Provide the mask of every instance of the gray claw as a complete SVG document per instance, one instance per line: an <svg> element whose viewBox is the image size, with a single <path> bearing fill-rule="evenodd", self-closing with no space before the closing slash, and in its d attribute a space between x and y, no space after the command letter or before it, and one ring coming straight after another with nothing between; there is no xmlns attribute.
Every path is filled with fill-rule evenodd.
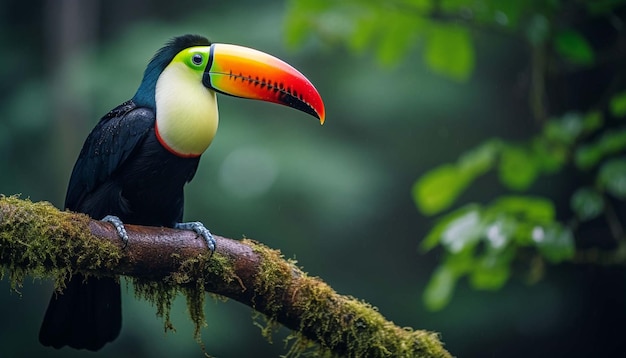
<svg viewBox="0 0 626 358"><path fill-rule="evenodd" d="M208 248L211 252L211 255L215 250L216 246L216 242L213 236L207 228L200 222L191 222L179 223L175 224L174 228L178 229L187 230L192 230L198 234L202 236L207 244Z"/></svg>
<svg viewBox="0 0 626 358"><path fill-rule="evenodd" d="M123 223L119 218L119 217L112 215L107 215L100 221L109 222L114 225L119 236L123 243L123 247L124 249L128 245L129 239L125 228Z"/></svg>

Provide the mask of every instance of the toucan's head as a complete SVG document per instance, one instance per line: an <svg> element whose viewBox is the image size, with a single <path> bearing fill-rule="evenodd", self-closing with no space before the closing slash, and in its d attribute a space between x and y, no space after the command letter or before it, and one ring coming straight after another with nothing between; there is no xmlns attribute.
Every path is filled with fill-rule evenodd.
<svg viewBox="0 0 626 358"><path fill-rule="evenodd" d="M157 135L162 144L174 154L185 157L193 157L201 155L211 142L217 129L218 115L215 92L243 98L256 99L286 105L310 114L324 123L325 111L321 97L309 80L292 66L268 54L248 48L234 45L211 43L205 38L197 35L185 35L173 39L157 52L146 68L142 82L133 99L136 104L155 109L157 118L156 127Z"/></svg>

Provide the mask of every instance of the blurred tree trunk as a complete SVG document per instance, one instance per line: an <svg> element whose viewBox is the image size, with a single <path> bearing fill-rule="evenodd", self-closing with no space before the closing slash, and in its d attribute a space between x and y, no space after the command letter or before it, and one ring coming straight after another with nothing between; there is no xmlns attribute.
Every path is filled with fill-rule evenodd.
<svg viewBox="0 0 626 358"><path fill-rule="evenodd" d="M53 146L58 165L54 167L55 172L48 179L57 182L59 187L64 187L71 170L70 163L73 163L87 131L94 123L89 116L92 107L91 100L85 91L81 89L73 71L78 59L88 45L94 43L97 36L99 0L48 0L44 9L44 16L46 45L44 59L51 79L50 90L50 95L52 106L52 112L49 119L54 125L52 136L57 144Z"/></svg>

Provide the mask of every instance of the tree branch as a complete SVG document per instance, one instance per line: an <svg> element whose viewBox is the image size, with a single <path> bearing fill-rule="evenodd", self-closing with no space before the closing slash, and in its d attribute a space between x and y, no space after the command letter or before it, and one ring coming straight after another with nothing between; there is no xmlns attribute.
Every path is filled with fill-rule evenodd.
<svg viewBox="0 0 626 358"><path fill-rule="evenodd" d="M39 277L54 277L59 288L72 273L79 272L103 276L129 276L142 281L164 282L188 290L200 287L207 291L236 300L253 308L270 319L296 331L299 338L295 345L303 346L309 340L318 343L320 349L337 355L379 357L397 356L410 357L450 357L435 333L398 327L384 318L375 308L354 298L338 294L320 279L310 277L291 262L284 259L278 252L251 240L238 241L216 236L217 250L210 258L204 240L198 239L194 232L160 228L125 225L130 239L128 246L124 248L113 227L108 223L92 220L85 215L59 211L47 202L36 203L11 197L0 196L0 273L8 273L14 288L27 275Z"/></svg>

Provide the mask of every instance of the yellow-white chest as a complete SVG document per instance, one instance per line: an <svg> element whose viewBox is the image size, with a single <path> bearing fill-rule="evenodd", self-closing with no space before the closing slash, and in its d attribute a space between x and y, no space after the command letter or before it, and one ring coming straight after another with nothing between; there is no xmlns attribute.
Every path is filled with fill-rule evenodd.
<svg viewBox="0 0 626 358"><path fill-rule="evenodd" d="M205 87L202 82L201 74L190 70L184 63L171 63L160 75L156 85L155 97L156 103L156 133L159 140L170 152L182 157L196 157L202 154L212 142L218 127L219 117L215 92Z"/></svg>

